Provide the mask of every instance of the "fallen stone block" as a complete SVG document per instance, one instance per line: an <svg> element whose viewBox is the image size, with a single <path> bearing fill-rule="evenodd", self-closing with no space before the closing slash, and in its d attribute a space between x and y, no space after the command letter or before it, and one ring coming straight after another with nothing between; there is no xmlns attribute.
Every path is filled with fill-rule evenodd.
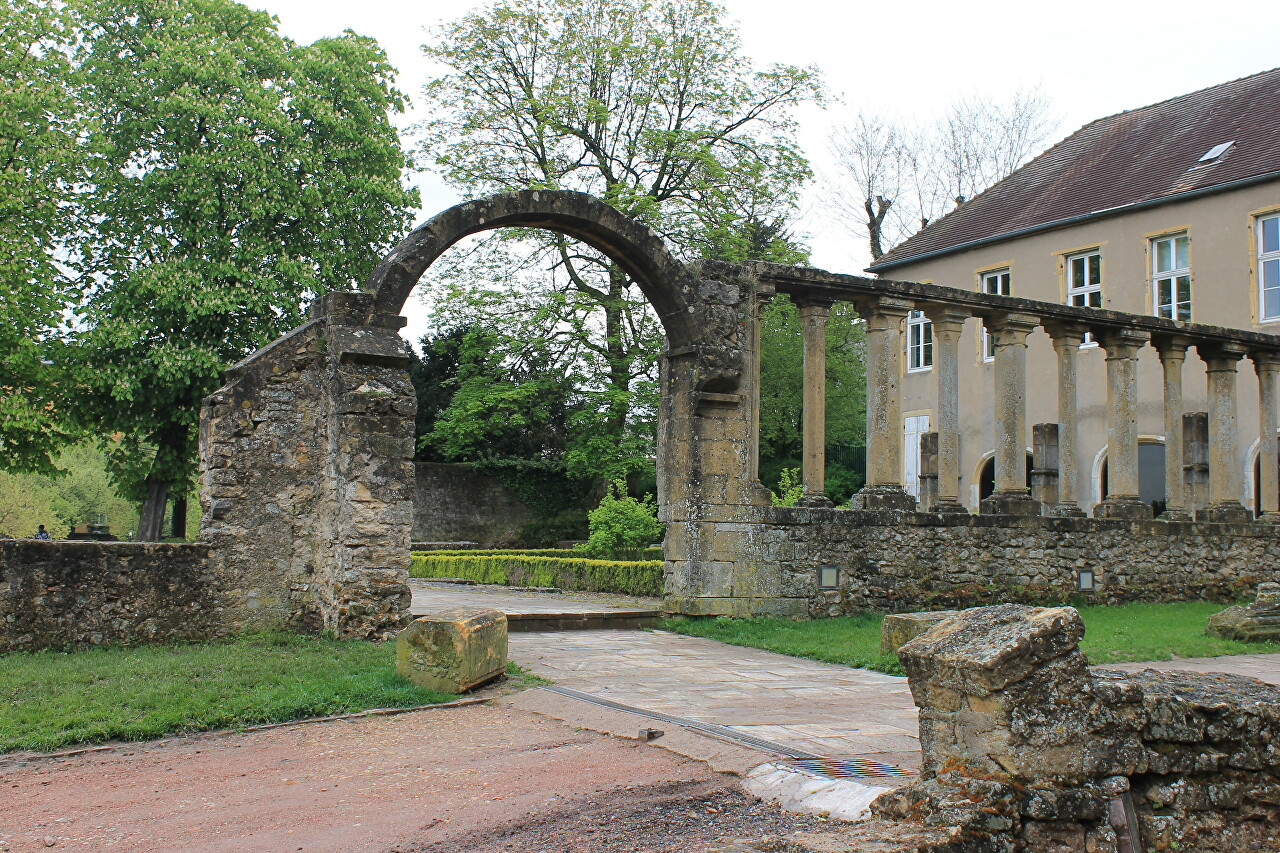
<svg viewBox="0 0 1280 853"><path fill-rule="evenodd" d="M460 607L417 618L397 636L396 674L426 689L448 693L464 693L499 676L505 671L508 644L506 615L496 610Z"/></svg>
<svg viewBox="0 0 1280 853"><path fill-rule="evenodd" d="M958 611L950 610L889 614L885 616L882 626L881 651L887 654L897 652L900 647L936 625L956 615Z"/></svg>
<svg viewBox="0 0 1280 853"><path fill-rule="evenodd" d="M1210 617L1207 623L1205 633L1210 636L1244 642L1280 642L1280 583L1263 583L1258 586L1256 601L1247 606L1233 606Z"/></svg>

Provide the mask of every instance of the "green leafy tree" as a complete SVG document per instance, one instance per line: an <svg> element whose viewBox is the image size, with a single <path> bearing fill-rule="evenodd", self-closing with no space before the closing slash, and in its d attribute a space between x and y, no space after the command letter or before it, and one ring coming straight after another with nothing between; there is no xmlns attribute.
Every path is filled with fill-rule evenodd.
<svg viewBox="0 0 1280 853"><path fill-rule="evenodd" d="M75 229L70 211L80 158L76 143L78 123L70 85L71 71L70 52L75 33L66 11L48 0L9 0L0 7L0 470L49 470L52 456L68 438L57 404L58 327L70 296L70 282L55 253Z"/></svg>
<svg viewBox="0 0 1280 853"><path fill-rule="evenodd" d="M652 228L686 257L743 252L737 233L750 221L783 222L794 208L796 192L810 171L793 138L792 107L820 95L814 71L790 66L753 69L719 5L703 0L549 0L532 6L503 1L443 26L424 51L447 70L423 91L436 117L422 127L424 163L438 168L448 182L469 196L529 188L570 189L591 193ZM439 318L500 329L509 341L546 340L564 371L591 378L580 388L591 414L579 420L588 440L567 455L570 470L608 478L644 467L651 452L656 406L656 364L662 336L657 320L624 272L599 253L555 235L500 232L442 265L431 281Z"/></svg>
<svg viewBox="0 0 1280 853"><path fill-rule="evenodd" d="M84 43L78 55L80 108L97 121L89 140L91 160L82 201L89 224L78 241L83 294L74 341L80 387L77 410L86 424L126 436L112 456L120 480L144 499L138 538L158 539L168 491L185 494L193 477L198 411L202 397L218 386L224 368L301 321L306 303L327 290L353 288L406 225L418 198L401 183L405 161L387 114L403 109L404 99L392 86L393 72L375 41L350 33L300 46L279 35L273 17L227 0L83 0Z"/></svg>

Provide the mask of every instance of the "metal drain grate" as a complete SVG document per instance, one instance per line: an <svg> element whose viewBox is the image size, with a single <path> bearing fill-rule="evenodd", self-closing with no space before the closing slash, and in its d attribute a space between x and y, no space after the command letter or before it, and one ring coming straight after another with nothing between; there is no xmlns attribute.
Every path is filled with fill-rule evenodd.
<svg viewBox="0 0 1280 853"><path fill-rule="evenodd" d="M893 765L859 758L814 758L810 759L797 759L779 762L779 766L799 771L810 775L832 779L850 779L896 783L911 779L916 775L913 771Z"/></svg>

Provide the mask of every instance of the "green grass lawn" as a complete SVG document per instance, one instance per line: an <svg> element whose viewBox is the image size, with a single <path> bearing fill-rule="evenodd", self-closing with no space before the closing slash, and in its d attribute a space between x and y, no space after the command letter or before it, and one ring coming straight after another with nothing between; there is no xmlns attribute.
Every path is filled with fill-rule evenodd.
<svg viewBox="0 0 1280 853"><path fill-rule="evenodd" d="M408 707L445 701L456 697L424 690L395 676L395 644L332 640L281 633L246 636L227 642L169 646L118 647L59 652L12 653L0 655L0 752L19 750L49 750L116 739L135 740L221 728L230 728L384 707Z"/></svg>
<svg viewBox="0 0 1280 853"><path fill-rule="evenodd" d="M1087 629L1081 647L1092 664L1255 653L1280 652L1280 644L1250 644L1207 637L1203 632L1207 618L1226 606L1215 603L1176 603L1078 607ZM661 627L675 632L812 659L870 669L893 674L903 674L896 657L879 652L881 614L867 614L850 617L803 621L774 618L738 619L721 618L707 619L676 618L664 620Z"/></svg>

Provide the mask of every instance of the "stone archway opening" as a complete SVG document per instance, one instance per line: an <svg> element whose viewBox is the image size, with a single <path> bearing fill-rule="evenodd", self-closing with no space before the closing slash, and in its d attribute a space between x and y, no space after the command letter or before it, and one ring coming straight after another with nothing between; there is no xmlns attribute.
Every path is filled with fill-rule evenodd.
<svg viewBox="0 0 1280 853"><path fill-rule="evenodd" d="M409 619L407 578L412 520L415 397L408 376L401 310L414 286L430 265L459 240L479 232L512 227L542 228L563 234L601 251L630 275L655 311L665 331L657 453L659 505L668 530L666 589L669 609L690 612L750 611L750 602L775 598L777 583L761 578L757 567L733 563L743 531L731 527L709 537L707 526L742 518L741 508L768 505L768 495L755 478L755 283L741 268L710 264L687 268L648 229L593 197L571 192L532 191L499 195L450 208L416 229L380 262L361 293L328 293L313 306L310 321L227 371L227 384L205 400L201 419L202 539L210 543L217 576L231 579L234 620L241 627L279 625L378 639L392 636Z"/></svg>

